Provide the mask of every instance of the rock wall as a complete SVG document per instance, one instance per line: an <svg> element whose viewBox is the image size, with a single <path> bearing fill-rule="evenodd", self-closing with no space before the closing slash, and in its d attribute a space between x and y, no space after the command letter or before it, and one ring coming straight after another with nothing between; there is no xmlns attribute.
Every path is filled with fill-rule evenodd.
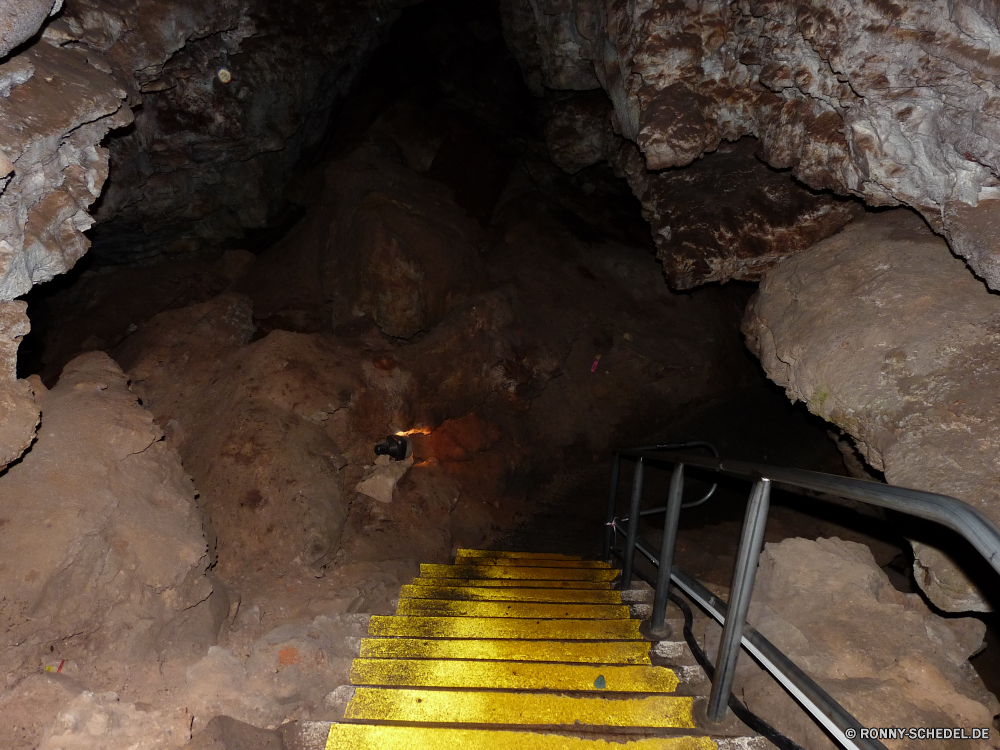
<svg viewBox="0 0 1000 750"><path fill-rule="evenodd" d="M655 171L647 169L638 147L622 138L610 156L617 174L624 176L643 205L643 214L653 229L657 253L670 285L677 289L688 289L707 283L734 280L759 281L777 261L804 249L829 236L862 213L860 204L804 189L789 174L773 171L754 156L754 139L746 138L732 144L722 143L713 154L683 169Z"/></svg>
<svg viewBox="0 0 1000 750"><path fill-rule="evenodd" d="M578 91L603 88L613 104L613 130L637 145L650 171L686 166L725 142L751 135L757 138L757 155L773 167L787 169L809 187L859 196L873 206L907 205L917 209L992 288L1000 288L1000 259L990 239L1000 204L1000 138L994 114L1000 104L997 80L1000 15L992 4L979 2L852 0L792 2L788 0L689 0L678 2L587 0L503 0L506 31L530 85L540 94L547 88Z"/></svg>
<svg viewBox="0 0 1000 750"><path fill-rule="evenodd" d="M218 538L218 570L228 580L258 569L321 571L364 560L443 559L454 544L476 545L518 505L529 475L546 477L577 460L590 464L622 430L649 430L649 421L670 419L685 402L716 396L750 375L731 321L746 299L743 289L711 290L691 300L672 295L658 277L654 260L614 243L591 244L575 237L549 215L541 193L525 175L515 176L501 203L496 231L488 233L468 217L445 186L396 162L401 153L377 126L370 141L327 167L308 215L280 244L249 261L229 286L239 292L154 315L111 351L169 435L196 482ZM373 464L372 446L391 432L415 427L433 434L414 436L417 466L372 497L372 478L387 479ZM120 309L120 289L103 303Z"/></svg>
<svg viewBox="0 0 1000 750"><path fill-rule="evenodd" d="M955 726L990 728L999 706L967 659L981 648L986 625L973 618L944 618L932 611L919 595L897 592L866 546L833 537L811 540L796 538L765 545L748 620L859 720L864 727L910 727ZM769 674L744 655L740 660L734 692L755 712L802 746L814 750L833 750L836 746ZM927 747L927 740L906 739L886 744L904 750ZM993 740L963 741L960 745L984 750L995 745ZM709 632L713 652L721 629L713 624Z"/></svg>
<svg viewBox="0 0 1000 750"><path fill-rule="evenodd" d="M209 556L193 485L174 450L167 446L150 412L140 407L120 368L104 353L89 353L68 364L58 385L49 392L35 379L36 398L45 415L32 450L0 478L0 544L5 552L0 566L0 617L4 621L5 648L0 656L0 671L10 684L51 664L70 663L66 672L85 677L91 684L121 684L131 669L143 669L163 658L199 652L214 642L220 623L210 601L226 597L224 589L218 594L206 574Z"/></svg>
<svg viewBox="0 0 1000 750"><path fill-rule="evenodd" d="M114 352L129 372L138 393L166 429L196 481L218 542L219 571L230 580L265 563L285 570L294 559L306 566L327 564L336 546L347 512L339 470L345 462L333 437L324 430L330 415L343 407L340 394L352 390L352 375L337 367L340 357L328 347L317 347L304 335L280 331L248 347L255 330L250 299L229 293L209 302L161 314Z"/></svg>
<svg viewBox="0 0 1000 750"><path fill-rule="evenodd" d="M102 222L95 232L96 252L109 262L129 261L166 251L181 251L241 235L282 219L284 188L299 157L321 141L331 111L391 22L409 1L339 0L317 12L309 2L273 3L262 0L166 3L149 0L124 5L106 0L10 1L3 6L6 22L0 37L0 103L0 304L71 268L91 245L85 231ZM17 453L31 434L23 413L17 433L0 436L11 445L0 450L0 460ZM22 323L5 314L0 339L11 340L24 334Z"/></svg>
<svg viewBox="0 0 1000 750"><path fill-rule="evenodd" d="M372 50L409 0L341 0L318 7L305 1L231 0L163 5L159 0L143 0L128 8L105 0L71 0L56 23L63 38L103 54L129 91L128 102L137 111L135 127L111 140L112 177L96 217L103 226L95 233L95 251L107 260L122 261L163 252L180 252L235 237L278 220L285 209L284 189L299 158L322 140L332 110L351 85Z"/></svg>
<svg viewBox="0 0 1000 750"><path fill-rule="evenodd" d="M39 418L40 410L34 400L32 388L26 381L17 379L17 352L20 342L29 329L29 322L25 313L26 303L18 301L0 303L0 381L0 467L4 467L19 457L29 446L34 437Z"/></svg>
<svg viewBox="0 0 1000 750"><path fill-rule="evenodd" d="M748 343L774 381L785 387L789 397L852 434L869 465L883 471L888 482L952 495L970 503L1000 524L1000 492L995 481L1000 467L1000 413L993 397L1000 384L1000 299L970 273L912 211L900 210L867 217L818 245L781 262L766 278L746 314L743 327ZM995 607L937 547L945 545L949 555L965 555L963 545L957 545L939 528L915 536L916 579L935 604L948 611L985 610Z"/></svg>

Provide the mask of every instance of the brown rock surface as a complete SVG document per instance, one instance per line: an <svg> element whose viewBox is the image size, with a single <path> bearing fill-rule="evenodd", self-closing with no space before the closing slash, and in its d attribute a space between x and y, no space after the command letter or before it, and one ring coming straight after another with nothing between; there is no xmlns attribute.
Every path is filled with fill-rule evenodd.
<svg viewBox="0 0 1000 750"><path fill-rule="evenodd" d="M443 559L454 544L483 544L492 526L511 522L532 476L558 471L565 457L591 462L624 427L625 414L642 413L644 422L666 419L689 400L739 381L747 365L730 346L729 320L744 297L742 290L714 291L690 300L673 296L658 277L655 260L618 244L582 242L549 215L538 190L515 180L503 201L501 231L488 235L468 220L444 187L392 161L399 154L370 142L326 168L326 186L317 181L315 209L284 240L249 264L236 286L254 301L231 293L196 306L160 313L113 350L176 445L197 484L219 540L219 569L224 577L302 567L303 575L364 562ZM441 252L450 263L426 266L419 286L393 287L359 263L358 226L378 228L389 241L414 228L411 248L426 242L428 257ZM372 471L372 446L393 431L417 427L431 434L414 436L416 464L393 488L392 503L382 503L355 492ZM405 340L387 322L418 319L426 330ZM382 318L375 303L386 310L418 311L412 318ZM679 321L675 328L658 324L662 316ZM695 320L713 332L707 337L693 326Z"/></svg>
<svg viewBox="0 0 1000 750"><path fill-rule="evenodd" d="M0 302L0 469L19 457L33 440L39 419L39 409L34 400L31 386L24 380L17 380L17 352L20 341L30 328L25 312L27 305L22 301Z"/></svg>
<svg viewBox="0 0 1000 750"><path fill-rule="evenodd" d="M759 281L778 260L800 251L833 234L863 212L858 203L807 190L788 173L774 170L756 158L754 139L745 138L732 144L726 143L686 167L655 172L647 169L636 146L621 139L611 158L617 173L624 175L643 205L643 215L649 221L657 248L657 256L672 287L685 290L706 283L732 280Z"/></svg>
<svg viewBox="0 0 1000 750"><path fill-rule="evenodd" d="M38 739L58 715L62 708L83 691L82 685L66 675L49 672L43 672L30 675L12 688L0 693L0 730L8 750L35 750Z"/></svg>
<svg viewBox="0 0 1000 750"><path fill-rule="evenodd" d="M996 250L982 226L995 220L1000 171L999 139L992 113L1000 102L995 51L1000 43L1000 21L994 7L977 1L944 5L928 0L902 3L873 0L808 1L770 0L605 3L598 0L504 0L505 29L530 85L540 94L544 87L571 90L604 89L613 103L615 131L638 144L649 170L684 166L723 143L751 134L759 139L758 153L772 167L787 168L808 186L861 196L871 205L908 205L918 209L935 228L944 231L955 249L994 288L1000 287Z"/></svg>
<svg viewBox="0 0 1000 750"><path fill-rule="evenodd" d="M122 679L130 666L196 650L214 641L218 627L208 603L214 589L204 574L209 561L193 487L173 449L167 446L150 413L140 407L119 367L103 353L91 353L71 362L54 390L40 389L36 397L44 415L35 446L0 478L0 546L5 551L0 566L4 595L0 607L8 647L0 655L0 670L11 682L50 663L66 662L67 670L92 684Z"/></svg>
<svg viewBox="0 0 1000 750"><path fill-rule="evenodd" d="M764 547L748 620L857 718L863 727L990 727L1000 707L967 660L981 645L986 625L973 618L942 618L931 611L919 595L897 592L864 545L835 538L812 540L794 538ZM765 672L744 655L738 670L736 692L750 709L805 747L817 750L837 747L806 715L798 704ZM994 742L957 740L940 743L942 747L993 748ZM927 740L886 741L886 745L901 750L927 747Z"/></svg>
<svg viewBox="0 0 1000 750"><path fill-rule="evenodd" d="M401 201L401 196L373 191L356 203L350 199L338 201L341 217L351 216L339 234L346 240L335 245L340 251L327 258L328 273L346 287L361 290L353 310L355 315L370 315L386 335L408 339L436 324L448 310L467 297L478 276L477 228L469 222L461 220L453 202L447 199L437 201L439 207L423 193L412 191ZM345 268L348 273L336 273L335 268Z"/></svg>
<svg viewBox="0 0 1000 750"><path fill-rule="evenodd" d="M342 408L353 384L349 368L336 366L345 355L307 335L279 331L247 347L254 332L251 302L243 296L228 294L206 303L161 314L117 349L115 354L129 371L136 390L166 429L203 495L202 503L219 538L220 570L228 576L269 563L285 566L295 557L306 565L323 562L335 549L347 509L338 472L343 463L337 444L323 429L330 416Z"/></svg>
<svg viewBox="0 0 1000 750"><path fill-rule="evenodd" d="M17 56L19 63L34 72L29 76L20 76L8 82L9 93L0 108L0 143L7 158L13 163L14 171L0 179L0 241L4 250L0 258L0 300L8 300L25 293L33 286L68 270L88 250L89 240L82 234L95 223L88 211L99 195L108 173L108 150L99 145L109 131L130 124L133 115L123 103L126 93L123 85L109 74L106 66L82 50L55 46L41 41Z"/></svg>
<svg viewBox="0 0 1000 750"><path fill-rule="evenodd" d="M385 29L409 0L381 4L377 9L364 2L344 0L317 13L310 4L240 0L236 2L163 4L155 0L124 4L98 0L35 2L8 0L0 5L5 24L0 42L0 59L15 51L0 67L0 302L11 300L72 267L92 244L84 232L96 223L89 210L102 191L112 162L113 177L96 217L111 227L93 234L105 260L129 260L240 235L284 215L283 190L300 155L319 144L333 104L342 96ZM108 133L133 123L133 108L138 114L133 126L101 145Z"/></svg>
<svg viewBox="0 0 1000 750"><path fill-rule="evenodd" d="M148 704L142 706L121 700L115 692L98 693L85 690L66 704L43 735L36 750L165 750L179 747L190 738L189 726L173 717L152 710Z"/></svg>
<svg viewBox="0 0 1000 750"><path fill-rule="evenodd" d="M589 92L561 100L556 103L546 125L545 140L549 155L553 162L567 173L574 174L585 168L607 159L615 144L615 138L611 123L611 104L603 92Z"/></svg>
<svg viewBox="0 0 1000 750"><path fill-rule="evenodd" d="M409 0L392 0L377 7L358 0L341 0L318 9L308 2L277 3L261 0L209 3L189 1L165 6L157 0L145 0L126 6L106 0L70 0L58 23L58 34L105 59L129 95L130 106L140 105L134 129L110 142L113 173L97 218L106 225L94 236L98 254L108 260L128 260L165 251L191 250L199 243L235 237L282 219L284 188L299 157L319 145L332 108L345 93L370 53Z"/></svg>
<svg viewBox="0 0 1000 750"><path fill-rule="evenodd" d="M999 386L1000 300L947 251L947 246L911 211L896 211L872 216L851 225L837 235L779 263L762 284L743 321L749 347L759 356L769 376L814 412L851 433L869 464L884 472L889 483L951 494L984 511L995 523L1000 522L1000 497L996 482L1000 444L1000 417L993 396ZM947 535L940 529L928 538L926 532L915 537L916 579L935 604L948 611L985 610L991 607L964 574L930 545L944 545ZM948 545L950 555L962 554L962 548Z"/></svg>

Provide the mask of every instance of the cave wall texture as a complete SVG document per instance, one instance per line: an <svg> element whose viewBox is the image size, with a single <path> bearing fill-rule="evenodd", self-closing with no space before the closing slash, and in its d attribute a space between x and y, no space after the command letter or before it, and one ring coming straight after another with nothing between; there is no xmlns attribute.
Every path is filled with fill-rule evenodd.
<svg viewBox="0 0 1000 750"><path fill-rule="evenodd" d="M913 212L901 209L870 215L840 233L780 263L765 279L745 315L743 328L749 345L774 381L783 386L791 398L805 402L813 412L851 433L868 463L884 473L888 483L954 495L973 505L996 523L1000 522L1000 494L996 483L1000 429L995 403L1000 302ZM968 574L984 567L965 545L954 544L949 533L935 525L919 531L908 529L916 561L913 574L933 603L947 611L989 610L997 604L980 592L993 589L987 572L987 587L978 588Z"/></svg>
<svg viewBox="0 0 1000 750"><path fill-rule="evenodd" d="M553 161L568 174L607 161L640 199L668 279L676 289L732 279L759 280L784 260L836 233L860 214L858 197L871 206L908 206L919 212L991 289L1000 288L1000 265L991 240L1000 202L1000 133L997 128L1000 12L989 2L850 0L796 2L619 0L500 0L507 40L535 94L549 98L552 113L545 136ZM325 4L239 0L161 2L157 0L4 0L0 52L0 467L12 462L31 444L40 414L29 383L15 380L17 344L29 329L24 304L15 298L71 268L88 249L104 263L119 263L215 245L282 223L290 209L283 193L297 163L319 151L338 102L409 0L341 0ZM841 420L844 427L865 444L864 430Z"/></svg>
<svg viewBox="0 0 1000 750"><path fill-rule="evenodd" d="M1000 287L995 221L1000 217L1000 133L997 129L1000 11L993 2L789 1L502 0L508 38L534 91L562 90L566 98L550 123L548 139L553 158L567 171L595 159L609 159L643 203L668 278L676 288L733 278L765 280L743 327L769 376L814 412L842 427L890 482L949 493L978 506L997 522L995 436L990 399L991 292ZM963 551L943 536L912 531L916 579L936 605L951 612L996 607L955 562ZM917 262L891 219L841 229L858 214L852 206L780 181L779 173L815 189L860 198L870 206L913 208L947 244L922 226L907 229L928 257ZM594 104L595 90L604 90L611 104Z"/></svg>
<svg viewBox="0 0 1000 750"><path fill-rule="evenodd" d="M650 171L685 166L724 143L748 136L757 138L756 155L772 167L786 169L809 187L858 196L873 206L913 206L994 289L1000 287L1000 263L989 239L999 201L1000 135L997 122L1000 9L988 2L857 0L788 1L502 0L508 38L534 90L588 91L602 87L613 103L613 131L637 145ZM671 224L656 213L654 201L644 199L663 255L671 254Z"/></svg>
<svg viewBox="0 0 1000 750"><path fill-rule="evenodd" d="M188 250L202 243L217 243L280 220L284 207L282 192L298 159L321 142L331 112L408 0L344 0L319 6L303 1L271 3L260 0L223 0L216 2L137 0L125 4L103 0L5 0L0 42L0 164L0 336L4 375L0 388L0 466L14 459L29 445L38 416L27 384L13 382L17 345L29 328L24 305L10 301L73 267L92 244L84 232L94 226L95 253L108 262L132 261L156 253Z"/></svg>

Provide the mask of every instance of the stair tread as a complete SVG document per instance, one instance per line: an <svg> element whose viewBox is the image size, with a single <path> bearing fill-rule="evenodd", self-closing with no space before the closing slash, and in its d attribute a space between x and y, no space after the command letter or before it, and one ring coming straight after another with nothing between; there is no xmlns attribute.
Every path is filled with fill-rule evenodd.
<svg viewBox="0 0 1000 750"><path fill-rule="evenodd" d="M534 726L585 725L600 727L637 727L695 729L692 713L693 698L681 696L649 696L620 699L538 693L433 689L358 687L345 712L345 719L461 724L530 725Z"/></svg>
<svg viewBox="0 0 1000 750"><path fill-rule="evenodd" d="M566 602L622 605L623 601L621 592L608 590L564 589L502 587L468 587L441 585L403 585L400 594L401 599L411 598L418 599L448 599L470 601L511 601L534 602Z"/></svg>
<svg viewBox="0 0 1000 750"><path fill-rule="evenodd" d="M503 557L515 559L532 559L573 560L582 560L582 556L567 555L556 553L508 551L488 550L480 550L460 548L456 552L456 557Z"/></svg>
<svg viewBox="0 0 1000 750"><path fill-rule="evenodd" d="M521 558L457 556L453 564L460 565L501 565L517 567L557 567L587 569L611 569L610 565L604 561L586 560L571 560L540 558Z"/></svg>
<svg viewBox="0 0 1000 750"><path fill-rule="evenodd" d="M469 660L423 660L358 658L353 662L350 679L353 685L460 688L482 688L594 692L674 693L680 681L670 668L649 666L596 666L589 664L558 664L534 662Z"/></svg>
<svg viewBox="0 0 1000 750"><path fill-rule="evenodd" d="M568 555L460 549L453 565L422 564L419 578L402 587L395 615L372 615L351 670L352 695L344 710L344 723L329 725L325 750L407 750L411 748L481 750L731 750L744 747L717 728L710 735L697 731L695 716L704 714L703 701L689 693L704 690L702 672L693 666L683 643L650 643L640 632L638 618L651 607L645 602L626 601L612 583L620 573L605 563ZM651 591L629 592L629 600L646 599ZM675 668L674 661L689 662Z"/></svg>
<svg viewBox="0 0 1000 750"><path fill-rule="evenodd" d="M593 569L538 567L507 565L455 565L421 564L420 568L421 576L449 578L484 579L494 578L511 579L560 580L611 581L617 577L618 571L613 569Z"/></svg>
<svg viewBox="0 0 1000 750"><path fill-rule="evenodd" d="M581 590L611 590L611 581L561 580L548 580L488 578L481 579L465 578L439 578L431 576L422 576L413 580L412 585L420 585L437 586L444 585L456 587L506 587Z"/></svg>
<svg viewBox="0 0 1000 750"><path fill-rule="evenodd" d="M584 641L469 639L368 638L361 640L360 657L380 658L489 659L562 663L621 664L650 665L650 643L641 641L610 641L588 642Z"/></svg>
<svg viewBox="0 0 1000 750"><path fill-rule="evenodd" d="M330 727L325 750L412 750L417 747L423 750L452 750L457 747L466 750L612 750L716 750L718 744L706 737L678 736L633 739L611 745L606 740L531 731L490 730L434 727L351 724L334 724Z"/></svg>
<svg viewBox="0 0 1000 750"><path fill-rule="evenodd" d="M369 624L369 634L375 636L433 637L452 638L486 638L540 640L642 640L638 620L595 620L454 617L413 616L405 617L376 615L371 617Z"/></svg>
<svg viewBox="0 0 1000 750"><path fill-rule="evenodd" d="M397 609L397 616L477 617L504 618L613 620L627 620L630 616L629 608L624 605L564 602L483 601L414 598L400 600Z"/></svg>

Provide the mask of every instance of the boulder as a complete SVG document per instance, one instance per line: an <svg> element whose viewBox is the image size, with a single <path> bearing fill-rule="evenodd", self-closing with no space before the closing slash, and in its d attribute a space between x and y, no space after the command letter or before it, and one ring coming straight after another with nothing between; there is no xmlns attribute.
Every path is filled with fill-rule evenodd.
<svg viewBox="0 0 1000 750"><path fill-rule="evenodd" d="M30 326L26 313L27 304L22 301L0 302L0 469L14 461L28 448L35 436L35 429L38 425L40 412L30 385L26 380L17 380L17 352L21 339L28 333Z"/></svg>
<svg viewBox="0 0 1000 750"><path fill-rule="evenodd" d="M135 388L164 427L198 484L203 505L217 537L220 569L228 579L273 562L283 567L296 558L305 565L322 564L336 546L347 510L339 470L344 464L337 444L326 430L331 414L342 408L352 389L351 371L339 366L338 352L309 335L278 331L250 345L255 328L249 299L227 293L211 301L157 315L114 351L133 379Z"/></svg>
<svg viewBox="0 0 1000 750"><path fill-rule="evenodd" d="M806 188L788 172L771 168L755 154L760 142L745 137L734 143L725 143L686 167L656 171L648 170L637 146L620 138L610 156L617 174L623 175L642 204L644 217L649 221L657 251L669 284L676 289L688 289L707 283L735 280L758 281L781 259L802 250L831 235L864 212L860 203Z"/></svg>
<svg viewBox="0 0 1000 750"><path fill-rule="evenodd" d="M844 231L778 264L765 279L746 313L743 326L749 348L759 357L767 373L795 401L804 401L811 411L841 427L853 437L866 460L892 484L953 495L981 510L995 523L1000 523L1000 489L996 481L1000 465L1000 411L994 397L1000 382L1000 301L913 212L901 210L872 215L847 227ZM935 604L947 611L988 610L993 606L971 582L977 568L957 565L954 557L985 565L964 543L954 543L944 529L937 527L913 533L916 580Z"/></svg>
<svg viewBox="0 0 1000 750"><path fill-rule="evenodd" d="M986 625L973 618L945 618L933 613L918 594L904 594L894 589L866 546L833 537L812 541L795 537L764 547L748 621L859 720L864 727L941 727L990 728L1000 704L986 688L967 659L981 648ZM832 750L837 747L770 676L744 655L738 670L736 692L747 707L806 748ZM887 745L904 750L927 747L927 740L907 739ZM941 746L987 748L995 746L989 741L959 741Z"/></svg>
<svg viewBox="0 0 1000 750"><path fill-rule="evenodd" d="M44 416L33 448L0 477L0 587L5 593L0 605L8 646L0 656L0 671L11 680L54 664L93 683L157 659L194 653L214 642L220 624L208 603L214 589L206 575L209 557L193 485L174 450L167 445L150 412L140 406L120 368L104 353L91 353L71 362L51 392L38 384L36 398Z"/></svg>

